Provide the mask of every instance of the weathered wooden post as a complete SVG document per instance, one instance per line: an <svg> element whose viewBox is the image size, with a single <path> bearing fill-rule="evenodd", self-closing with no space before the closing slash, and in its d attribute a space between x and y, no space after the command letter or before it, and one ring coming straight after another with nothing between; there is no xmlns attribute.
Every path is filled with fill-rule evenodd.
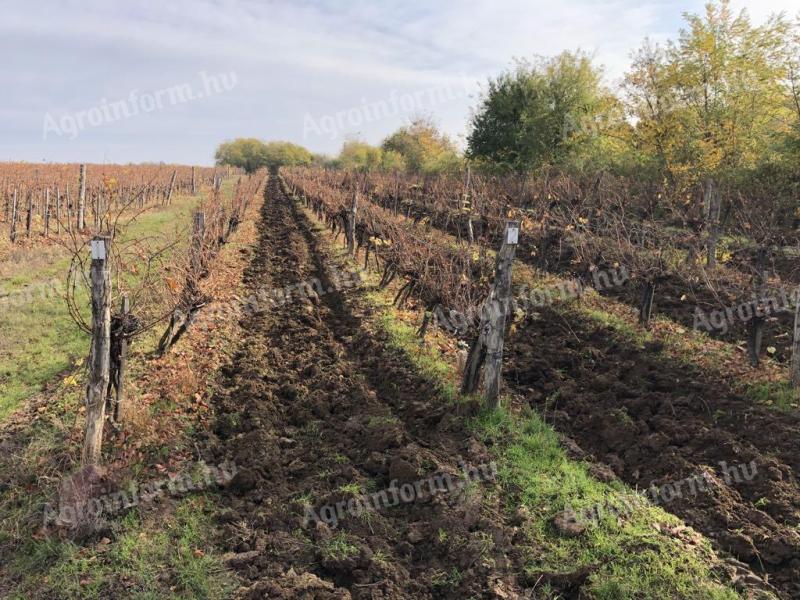
<svg viewBox="0 0 800 600"><path fill-rule="evenodd" d="M468 245L471 246L474 242L474 235L472 219L472 210L473 212L471 193L470 195L471 173L471 166L468 165L464 198L464 205L467 206L468 213L467 224L467 229Z"/></svg>
<svg viewBox="0 0 800 600"><path fill-rule="evenodd" d="M86 189L86 164L80 164L79 189L77 224L78 231L83 231L85 228L85 211Z"/></svg>
<svg viewBox="0 0 800 600"><path fill-rule="evenodd" d="M639 311L639 324L649 329L652 315L653 304L656 286L656 282L655 278L651 276L645 280L640 300Z"/></svg>
<svg viewBox="0 0 800 600"><path fill-rule="evenodd" d="M196 280L200 278L203 268L203 245L205 234L205 213L201 211L196 211L193 216L192 256L191 261L192 277Z"/></svg>
<svg viewBox="0 0 800 600"><path fill-rule="evenodd" d="M795 303L795 312L793 332L792 354L791 365L791 384L794 389L800 389L800 286L792 292L792 298Z"/></svg>
<svg viewBox="0 0 800 600"><path fill-rule="evenodd" d="M483 385L486 407L492 409L499 407L499 398L504 340L507 317L511 310L512 294L512 267L519 236L519 221L510 220L506 222L501 248L497 255L495 277L490 294L481 308L481 317L479 333L469 352L462 382L462 393L474 393L478 388L481 367L483 366Z"/></svg>
<svg viewBox="0 0 800 600"><path fill-rule="evenodd" d="M65 201L67 212L67 226L68 232L71 236L73 232L73 213L72 198L70 192L69 185L67 182L65 193Z"/></svg>
<svg viewBox="0 0 800 600"><path fill-rule="evenodd" d="M101 227L102 222L101 218L102 206L102 192L98 190L94 198L93 206L94 218L94 225L95 231L99 231Z"/></svg>
<svg viewBox="0 0 800 600"><path fill-rule="evenodd" d="M16 230L18 207L18 191L16 187L14 189L11 208L10 231L10 240L13 244L16 240L17 234Z"/></svg>
<svg viewBox="0 0 800 600"><path fill-rule="evenodd" d="M171 202L171 198L173 193L174 187L175 182L177 174L177 169L175 169L172 174L169 185L167 191L165 202L166 205L169 206Z"/></svg>
<svg viewBox="0 0 800 600"><path fill-rule="evenodd" d="M196 170L194 166L192 166L191 171L191 193L193 196L197 194L196 179Z"/></svg>
<svg viewBox="0 0 800 600"><path fill-rule="evenodd" d="M83 466L99 464L101 456L106 400L110 377L111 305L111 288L110 255L111 238L107 236L95 236L91 242L91 265L90 270L92 321L92 336L89 363L89 372L86 390L86 423L85 436L82 454L82 462Z"/></svg>
<svg viewBox="0 0 800 600"><path fill-rule="evenodd" d="M45 194L44 219L44 237L47 238L49 237L50 222L50 190L51 189L47 188Z"/></svg>
<svg viewBox="0 0 800 600"><path fill-rule="evenodd" d="M29 238L31 237L32 226L33 212L33 192L32 190L28 192L27 201L26 231L26 237Z"/></svg>
<svg viewBox="0 0 800 600"><path fill-rule="evenodd" d="M61 211L61 205L62 201L59 188L60 187L56 186L56 235L60 237L61 231L61 220L62 216Z"/></svg>
<svg viewBox="0 0 800 600"><path fill-rule="evenodd" d="M126 327L130 312L130 302L127 294L122 298L121 315L119 361L116 374L116 393L113 418L115 422L119 422L121 416L125 413L122 409L125 397L124 391L128 349L128 341L126 335Z"/></svg>
<svg viewBox="0 0 800 600"><path fill-rule="evenodd" d="M359 187L357 182L354 192L351 207L347 214L346 231L347 250L349 254L354 256L356 251L355 232Z"/></svg>

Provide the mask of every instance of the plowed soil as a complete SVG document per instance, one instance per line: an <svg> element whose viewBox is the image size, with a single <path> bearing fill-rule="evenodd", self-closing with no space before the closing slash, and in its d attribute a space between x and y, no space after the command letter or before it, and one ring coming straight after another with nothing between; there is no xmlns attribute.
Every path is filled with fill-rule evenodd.
<svg viewBox="0 0 800 600"><path fill-rule="evenodd" d="M619 338L614 331L578 316L544 309L520 325L508 348L507 384L528 397L550 423L612 469L619 478L638 488L677 482L705 472L714 480L708 491L682 494L662 506L717 542L720 547L749 564L756 573L762 574L788 598L800 598L800 484L797 478L800 467L800 417L757 406L731 391L725 381L713 381L707 373L668 361L656 343L638 347ZM737 466L740 482L732 475L726 478L723 468Z"/></svg>
<svg viewBox="0 0 800 600"><path fill-rule="evenodd" d="M464 417L438 399L432 383L420 378L399 352L393 351L378 333L364 330L362 310L348 292L331 291L320 296L272 307L245 318L243 339L234 361L223 370L222 388L216 399L217 421L214 444L216 460L231 459L240 470L226 494L227 508L220 517L229 561L249 583L242 596L256 598L414 598L514 597L524 591L516 576L522 573L521 547L514 543L515 530L507 525L484 496L490 480L453 493L424 494L423 498L360 516L345 516L334 530L323 523L303 523L308 504L317 509L349 498L354 487L373 492L438 473L460 474L460 462L475 466L490 461L486 448L471 439L463 427ZM318 277L326 291L333 285L309 224L282 191L276 178L271 178L262 215L260 241L247 276L251 289L280 288Z"/></svg>

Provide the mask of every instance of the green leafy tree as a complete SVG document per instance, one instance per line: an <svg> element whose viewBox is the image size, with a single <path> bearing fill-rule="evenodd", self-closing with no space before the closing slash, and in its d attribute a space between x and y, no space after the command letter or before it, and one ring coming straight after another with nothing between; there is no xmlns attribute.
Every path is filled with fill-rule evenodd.
<svg viewBox="0 0 800 600"><path fill-rule="evenodd" d="M344 143L337 160L339 167L348 170L371 171L380 169L382 160L382 154L381 149L358 140L350 140Z"/></svg>
<svg viewBox="0 0 800 600"><path fill-rule="evenodd" d="M335 166L348 170L369 171L395 171L404 170L406 166L403 156L394 151L382 149L358 140L350 140L344 143L339 155L334 162Z"/></svg>
<svg viewBox="0 0 800 600"><path fill-rule="evenodd" d="M468 138L468 157L503 170L526 171L543 165L561 163L582 147L587 145L598 135L598 131L606 128L614 121L622 121L621 110L617 117L612 118L611 110L617 107L613 97L601 87L601 71L593 65L590 57L580 52L565 52L555 57L533 61L518 61L513 69L491 80L471 123L471 131Z"/></svg>
<svg viewBox="0 0 800 600"><path fill-rule="evenodd" d="M308 165L313 162L313 156L308 150L301 146L288 142L276 141L268 142L264 145L263 156L264 164L271 167L280 166L287 166Z"/></svg>
<svg viewBox="0 0 800 600"><path fill-rule="evenodd" d="M215 154L217 164L233 166L243 168L246 172L251 173L262 167L287 166L311 164L313 159L311 153L301 146L287 142L275 141L266 143L254 138L240 138L235 140L222 143L218 148Z"/></svg>
<svg viewBox="0 0 800 600"><path fill-rule="evenodd" d="M215 154L215 159L218 165L226 165L243 168L247 173L251 173L264 166L263 160L264 144L260 140L253 138L240 138L235 140L222 143L218 148Z"/></svg>
<svg viewBox="0 0 800 600"><path fill-rule="evenodd" d="M415 120L407 126L403 126L384 140L381 147L385 153L394 153L400 156L408 170L419 173L431 173L448 172L458 170L461 165L461 158L455 146L430 120L420 118Z"/></svg>
<svg viewBox="0 0 800 600"><path fill-rule="evenodd" d="M625 79L626 97L631 115L636 123L630 142L636 150L652 158L669 178L680 187L688 186L707 176L736 177L765 162L773 162L779 158L779 140L784 139L789 112L786 87L790 64L786 49L791 27L782 17L774 16L758 27L752 25L745 10L735 16L727 0L707 4L704 15L686 14L687 27L681 31L679 38L663 49L646 44L635 56L633 65Z"/></svg>
<svg viewBox="0 0 800 600"><path fill-rule="evenodd" d="M406 169L406 163L404 158L400 153L393 150L382 150L381 163L381 169L384 171L402 171Z"/></svg>

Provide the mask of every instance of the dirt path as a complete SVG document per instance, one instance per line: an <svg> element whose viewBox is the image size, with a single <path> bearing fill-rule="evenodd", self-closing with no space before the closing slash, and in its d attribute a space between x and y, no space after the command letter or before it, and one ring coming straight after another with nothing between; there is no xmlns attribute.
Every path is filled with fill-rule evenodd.
<svg viewBox="0 0 800 600"><path fill-rule="evenodd" d="M565 315L545 309L519 326L509 348L508 384L534 404L556 428L575 439L581 447L609 465L619 477L635 488L672 484L705 472L713 479L708 491L693 492L686 483L678 497L664 501L671 493L668 489L661 499L662 506L716 541L724 548L748 563L757 572L767 572L770 582L780 588L787 598L800 598L800 485L797 478L800 467L800 417L756 406L730 391L725 381L710 381L708 374L668 361L656 343L640 348L620 340L612 331L573 314Z"/></svg>
<svg viewBox="0 0 800 600"><path fill-rule="evenodd" d="M462 426L463 418L437 398L431 383L420 378L400 354L389 349L387 342L362 329L358 303L345 292L334 291L260 311L244 321L245 336L233 363L223 370L223 390L217 395L216 460L231 459L240 469L226 496L229 509L220 518L225 538L222 543L233 553L229 560L251 584L245 598L456 598L486 596L490 590L521 594L516 574L522 572L520 548L512 543L513 530L504 523L483 492L494 483L485 480L451 492L417 485L414 500L360 515L340 514L337 527L307 519L310 505L324 521L325 506L345 502L362 492L376 493L437 474L460 475L460 461L477 467L490 461L485 448L472 440ZM284 287L317 277L326 291L334 287L308 222L282 193L275 177L271 179L262 216L261 239L247 276L253 290Z"/></svg>

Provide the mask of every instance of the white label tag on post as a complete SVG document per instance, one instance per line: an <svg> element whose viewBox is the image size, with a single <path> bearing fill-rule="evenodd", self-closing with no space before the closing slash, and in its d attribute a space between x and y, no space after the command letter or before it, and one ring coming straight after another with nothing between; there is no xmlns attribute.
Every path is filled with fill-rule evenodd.
<svg viewBox="0 0 800 600"><path fill-rule="evenodd" d="M507 238L506 240L507 244L514 245L518 244L519 231L519 227L509 227L507 231Z"/></svg>
<svg viewBox="0 0 800 600"><path fill-rule="evenodd" d="M91 240L91 258L94 260L106 260L106 246L104 241L100 240Z"/></svg>

